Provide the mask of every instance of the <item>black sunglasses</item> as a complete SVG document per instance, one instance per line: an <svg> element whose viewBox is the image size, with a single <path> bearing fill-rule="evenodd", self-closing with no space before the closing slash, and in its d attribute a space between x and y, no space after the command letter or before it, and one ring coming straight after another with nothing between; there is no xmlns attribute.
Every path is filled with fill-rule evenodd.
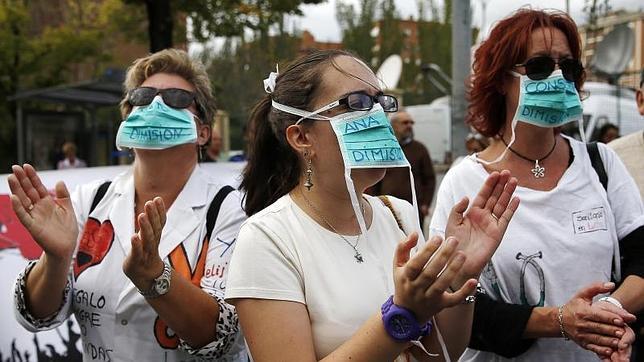
<svg viewBox="0 0 644 362"><path fill-rule="evenodd" d="M579 80L584 69L582 64L579 60L571 58L557 59L547 56L539 56L528 59L525 63L514 65L517 67L521 66L525 67L526 75L533 80L541 80L547 78L555 69L555 65L559 66L565 79L572 82Z"/></svg>
<svg viewBox="0 0 644 362"><path fill-rule="evenodd" d="M175 88L158 89L151 87L139 87L130 91L128 95L128 102L133 106L144 106L150 104L156 95L160 94L165 104L171 107L179 109L188 108L196 98L194 93L183 89Z"/></svg>
<svg viewBox="0 0 644 362"><path fill-rule="evenodd" d="M372 96L364 92L356 92L349 94L345 97L338 100L339 105L346 105L350 110L357 111L364 111L371 110L376 103L380 104L385 112L398 112L398 102L395 96L383 94Z"/></svg>

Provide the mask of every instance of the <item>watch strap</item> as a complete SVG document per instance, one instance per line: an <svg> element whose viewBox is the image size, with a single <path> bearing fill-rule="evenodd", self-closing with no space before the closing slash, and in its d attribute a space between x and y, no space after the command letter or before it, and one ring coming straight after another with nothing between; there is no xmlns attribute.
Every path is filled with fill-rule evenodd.
<svg viewBox="0 0 644 362"><path fill-rule="evenodd" d="M137 288L137 291L145 298L156 298L166 294L169 289L169 287L163 292L161 294L157 289L157 285L163 281L167 281L168 287L169 285L171 276L172 268L168 262L164 262L164 268L162 272L158 277L153 280L153 283L148 291L143 291Z"/></svg>

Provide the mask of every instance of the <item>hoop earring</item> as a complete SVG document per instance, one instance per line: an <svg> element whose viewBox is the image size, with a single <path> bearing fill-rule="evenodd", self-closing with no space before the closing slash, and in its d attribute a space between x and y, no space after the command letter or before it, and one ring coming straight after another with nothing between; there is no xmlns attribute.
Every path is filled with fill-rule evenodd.
<svg viewBox="0 0 644 362"><path fill-rule="evenodd" d="M309 192L314 185L312 181L312 176L313 172L312 167L312 162L310 158L308 158L308 152L305 152L304 156L307 162L306 175L306 179L304 185L307 189Z"/></svg>

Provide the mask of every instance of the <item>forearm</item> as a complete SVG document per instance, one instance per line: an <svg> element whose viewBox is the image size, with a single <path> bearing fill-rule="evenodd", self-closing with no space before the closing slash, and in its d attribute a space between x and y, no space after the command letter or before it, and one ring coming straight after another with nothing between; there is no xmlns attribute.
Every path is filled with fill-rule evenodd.
<svg viewBox="0 0 644 362"><path fill-rule="evenodd" d="M458 360L467 347L470 340L471 334L474 311L474 303L462 304L442 310L435 318L437 324L431 334L436 334L440 331L449 353L451 360Z"/></svg>
<svg viewBox="0 0 644 362"><path fill-rule="evenodd" d="M44 252L41 257L33 268L28 274L26 282L26 302L28 310L33 317L40 319L48 317L57 312L61 305L63 297L63 292L67 283L71 261L71 257L60 259L49 256Z"/></svg>
<svg viewBox="0 0 644 362"><path fill-rule="evenodd" d="M323 359L322 361L385 361L389 362L395 359L401 353L411 345L406 342L399 342L390 337L384 327L380 313L376 313L371 317L362 326L349 340L344 343L337 349Z"/></svg>
<svg viewBox="0 0 644 362"><path fill-rule="evenodd" d="M201 348L214 340L216 336L216 326L219 315L219 305L215 299L183 277L173 271L169 292L161 297L146 299L159 316L182 340L195 349Z"/></svg>
<svg viewBox="0 0 644 362"><path fill-rule="evenodd" d="M621 285L611 296L619 300L625 310L633 314L638 313L644 309L644 278L634 275L630 275L626 277Z"/></svg>
<svg viewBox="0 0 644 362"><path fill-rule="evenodd" d="M561 337L561 333L557 317L558 312L558 308L554 307L535 307L532 311L523 334L523 338L546 338Z"/></svg>

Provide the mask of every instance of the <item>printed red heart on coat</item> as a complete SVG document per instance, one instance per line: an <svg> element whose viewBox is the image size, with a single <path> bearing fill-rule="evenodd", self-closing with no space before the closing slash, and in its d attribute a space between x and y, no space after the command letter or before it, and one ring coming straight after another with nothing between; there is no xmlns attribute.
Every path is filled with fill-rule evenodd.
<svg viewBox="0 0 644 362"><path fill-rule="evenodd" d="M101 223L97 220L93 218L89 218L85 224L73 268L75 281L79 275L88 268L101 263L111 247L114 239L114 230L110 220L106 220Z"/></svg>

